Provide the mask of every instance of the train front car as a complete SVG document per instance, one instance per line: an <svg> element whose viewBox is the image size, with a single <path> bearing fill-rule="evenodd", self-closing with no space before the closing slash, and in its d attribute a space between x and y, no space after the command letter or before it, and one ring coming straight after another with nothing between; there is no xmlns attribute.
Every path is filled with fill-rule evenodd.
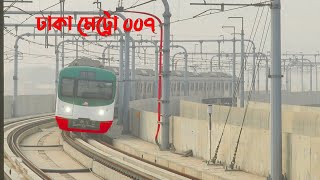
<svg viewBox="0 0 320 180"><path fill-rule="evenodd" d="M60 71L59 78L59 85L56 106L56 120L60 129L67 131L78 132L95 133L100 134L108 131L112 124L114 116L114 109L116 90L116 75L111 72L101 68L81 66L75 66L73 67L67 67Z"/></svg>

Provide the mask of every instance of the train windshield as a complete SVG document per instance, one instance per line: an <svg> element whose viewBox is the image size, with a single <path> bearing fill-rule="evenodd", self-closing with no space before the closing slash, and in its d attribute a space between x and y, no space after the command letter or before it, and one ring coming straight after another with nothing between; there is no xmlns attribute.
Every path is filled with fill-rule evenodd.
<svg viewBox="0 0 320 180"><path fill-rule="evenodd" d="M98 99L111 100L113 97L113 89L112 82L99 81L87 80L78 80L77 95L77 97L89 99Z"/></svg>
<svg viewBox="0 0 320 180"><path fill-rule="evenodd" d="M74 79L64 78L62 79L61 88L61 95L64 96L69 97L73 97L74 88L74 84L75 80Z"/></svg>

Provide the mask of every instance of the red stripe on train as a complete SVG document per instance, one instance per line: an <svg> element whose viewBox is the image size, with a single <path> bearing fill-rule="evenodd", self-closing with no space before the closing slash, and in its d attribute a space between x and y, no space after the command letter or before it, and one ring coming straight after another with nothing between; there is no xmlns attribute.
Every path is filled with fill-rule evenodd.
<svg viewBox="0 0 320 180"><path fill-rule="evenodd" d="M60 129L66 131L79 132L94 133L99 134L106 133L112 125L113 121L103 121L100 123L100 127L99 130L90 130L86 129L70 128L68 126L68 119L62 117L56 116L56 121Z"/></svg>

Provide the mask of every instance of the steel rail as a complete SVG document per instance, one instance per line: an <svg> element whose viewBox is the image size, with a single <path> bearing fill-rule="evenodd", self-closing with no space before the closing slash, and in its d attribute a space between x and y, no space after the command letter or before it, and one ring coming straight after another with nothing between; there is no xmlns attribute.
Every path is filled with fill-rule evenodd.
<svg viewBox="0 0 320 180"><path fill-rule="evenodd" d="M133 158L146 163L151 165L165 170L170 172L184 177L187 178L194 180L197 180L200 179L193 176L183 173L180 172L176 170L163 166L153 162L147 160L137 156L131 154L123 150L116 148L110 144L100 139L95 139L96 141L105 146L116 151ZM109 138L108 136L107 138Z"/></svg>
<svg viewBox="0 0 320 180"><path fill-rule="evenodd" d="M61 135L64 141L70 145L72 147L81 153L97 162L98 162L109 168L122 174L130 178L137 180L149 180L154 179L153 177L142 172L120 164L109 159L105 156L97 152L82 144L70 137L70 132L63 131Z"/></svg>
<svg viewBox="0 0 320 180"><path fill-rule="evenodd" d="M18 140L19 138L24 132L33 127L52 122L52 117L53 116L49 115L48 116L29 118L18 121L12 122L7 123L6 126L17 123L19 123L27 121L33 121L40 120L34 123L29 123L25 125L19 126L21 127L16 128L8 134L7 141L8 145L11 150L16 156L21 158L23 163L29 168L36 174L43 179L52 179L28 159L21 151L19 147L19 143Z"/></svg>

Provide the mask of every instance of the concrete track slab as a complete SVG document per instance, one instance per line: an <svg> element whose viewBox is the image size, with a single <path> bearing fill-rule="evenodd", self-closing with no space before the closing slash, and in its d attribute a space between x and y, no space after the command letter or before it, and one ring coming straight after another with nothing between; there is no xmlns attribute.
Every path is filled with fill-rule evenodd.
<svg viewBox="0 0 320 180"><path fill-rule="evenodd" d="M38 167L42 169L87 169L76 160L72 158L68 155L62 150L58 150L50 147L48 148L43 147L39 148L27 147L23 147L22 149L25 156L29 159ZM41 146L60 145L60 130L56 127L52 127L54 128L43 129L38 133L33 134L25 138L21 143L26 146ZM91 173L48 173L52 179L81 179L86 180L91 179L95 180L96 179L102 179ZM31 150L34 149L34 151Z"/></svg>
<svg viewBox="0 0 320 180"><path fill-rule="evenodd" d="M222 166L216 166L208 165L202 160L197 158L189 157L182 157L181 155L175 154L169 151L160 151L156 145L128 135L123 135L113 140L113 144L115 147L132 154L137 155L146 159L176 170L196 177L200 179L227 180L264 180L267 178L240 171L225 171Z"/></svg>
<svg viewBox="0 0 320 180"><path fill-rule="evenodd" d="M60 145L60 135L61 131L57 128L59 127L54 127L50 128L44 129L39 129L40 132L37 133L25 138L21 144L22 145L26 145L30 146L30 145L34 146L41 145L39 146L45 145L43 146L54 145ZM46 138L49 136L50 136L50 138Z"/></svg>
<svg viewBox="0 0 320 180"><path fill-rule="evenodd" d="M71 173L67 174L53 173L48 173L51 178L52 176L52 179L61 180L59 179L72 180L90 180L101 179L95 176L91 173Z"/></svg>

